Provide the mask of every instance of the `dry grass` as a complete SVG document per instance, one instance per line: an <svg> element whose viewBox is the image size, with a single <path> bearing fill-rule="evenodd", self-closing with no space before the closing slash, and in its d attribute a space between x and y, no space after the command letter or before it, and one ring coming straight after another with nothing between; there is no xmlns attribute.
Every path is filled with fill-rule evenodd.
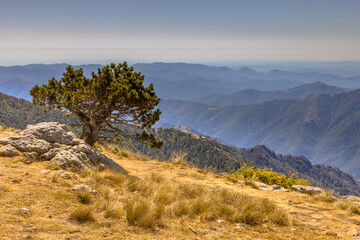
<svg viewBox="0 0 360 240"><path fill-rule="evenodd" d="M319 201L327 202L328 203L332 203L338 200L333 196L334 192L332 191L326 191L326 192L319 194L314 197L314 200Z"/></svg>
<svg viewBox="0 0 360 240"><path fill-rule="evenodd" d="M177 152L179 153L174 153L172 159L171 157L171 161L174 165L187 166L188 166L188 162L186 158L187 154L188 153L181 152Z"/></svg>
<svg viewBox="0 0 360 240"><path fill-rule="evenodd" d="M80 206L73 211L72 211L70 215L70 219L80 223L90 222L95 220L93 216L93 209L92 207L84 206Z"/></svg>
<svg viewBox="0 0 360 240"><path fill-rule="evenodd" d="M354 204L350 206L350 212L354 214L360 215L360 209L358 205L354 205Z"/></svg>
<svg viewBox="0 0 360 240"><path fill-rule="evenodd" d="M112 151L104 150L103 153L121 164L131 173L127 177L107 169L95 168L80 174L71 174L71 179L63 179L56 168L51 168L52 172L47 174L39 173L43 169L48 169L49 164L45 162L34 162L30 164L23 164L21 156L13 158L0 157L0 198L0 239L21 239L28 235L33 239L241 239L336 239L340 236L348 240L346 233L355 228L360 220L360 215L349 212L351 204L355 206L355 202L339 200L335 204L306 195L294 192L282 192L262 191L244 186L241 181L228 181L227 177L205 172L195 168L190 168L185 165L159 162L148 159L144 162L138 155L130 153L127 158ZM86 194L68 192L76 184L87 184L99 193L93 196ZM312 217L315 213L323 216L323 220L317 220ZM7 131L0 132L0 138L11 133ZM39 229L35 231L29 231L35 227ZM26 207L30 212L22 211ZM20 180L15 184L13 180ZM321 234L326 230L328 234Z"/></svg>
<svg viewBox="0 0 360 240"><path fill-rule="evenodd" d="M81 191L79 191L75 193L77 199L80 203L85 204L91 204L93 201L93 197L91 193L87 191L83 190Z"/></svg>
<svg viewBox="0 0 360 240"><path fill-rule="evenodd" d="M249 179L245 179L244 182L245 185L248 186L249 186L255 189L259 189L259 188L253 180Z"/></svg>

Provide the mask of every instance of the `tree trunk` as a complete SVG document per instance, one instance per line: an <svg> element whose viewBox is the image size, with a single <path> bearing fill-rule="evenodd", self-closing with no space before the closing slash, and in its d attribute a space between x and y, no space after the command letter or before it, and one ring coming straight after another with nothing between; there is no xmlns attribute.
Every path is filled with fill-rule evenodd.
<svg viewBox="0 0 360 240"><path fill-rule="evenodd" d="M94 126L89 123L83 126L83 132L81 137L85 142L91 146L93 146L97 141L99 133L100 127L100 125L96 126Z"/></svg>

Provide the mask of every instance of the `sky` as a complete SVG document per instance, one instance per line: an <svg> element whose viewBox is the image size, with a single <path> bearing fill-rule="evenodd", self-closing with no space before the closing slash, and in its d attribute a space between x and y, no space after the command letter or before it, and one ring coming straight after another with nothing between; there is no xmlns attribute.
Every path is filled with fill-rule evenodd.
<svg viewBox="0 0 360 240"><path fill-rule="evenodd" d="M162 61L167 62L197 62L208 63L258 61L360 61L360 0L176 0L60 0L0 0L0 65L7 65L35 63L52 63L63 62L75 64L80 63L107 63L111 61L146 62Z"/></svg>

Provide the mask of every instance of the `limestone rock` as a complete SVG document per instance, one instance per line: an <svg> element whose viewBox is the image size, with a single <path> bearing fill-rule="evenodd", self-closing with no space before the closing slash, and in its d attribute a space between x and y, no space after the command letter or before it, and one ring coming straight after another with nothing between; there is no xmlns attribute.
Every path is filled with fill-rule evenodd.
<svg viewBox="0 0 360 240"><path fill-rule="evenodd" d="M312 195L317 194L319 194L325 192L325 190L321 188L317 187L301 185L293 185L292 188L293 191L295 191L308 194Z"/></svg>
<svg viewBox="0 0 360 240"><path fill-rule="evenodd" d="M90 187L91 186L85 185L76 185L71 189L70 190L71 192L82 191L86 191L91 193L95 195L99 193L98 192Z"/></svg>
<svg viewBox="0 0 360 240"><path fill-rule="evenodd" d="M346 196L341 196L340 199L352 201L355 201L360 202L360 197L358 197L351 195L344 195Z"/></svg>
<svg viewBox="0 0 360 240"><path fill-rule="evenodd" d="M15 148L9 144L6 145L1 147L0 148L0 156L11 157L16 156L20 155L19 154Z"/></svg>
<svg viewBox="0 0 360 240"><path fill-rule="evenodd" d="M357 229L353 229L349 231L348 230L347 235L356 237L359 236L359 233Z"/></svg>
<svg viewBox="0 0 360 240"><path fill-rule="evenodd" d="M55 165L62 167L63 169L68 168L77 171L85 169L92 166L96 166L100 164L123 173L127 172L123 167L104 155L97 152L82 140L76 138L76 137L66 125L55 122L46 122L33 125L28 125L25 130L14 136L0 139L0 144L12 147L22 152L26 156L34 160L46 160Z"/></svg>

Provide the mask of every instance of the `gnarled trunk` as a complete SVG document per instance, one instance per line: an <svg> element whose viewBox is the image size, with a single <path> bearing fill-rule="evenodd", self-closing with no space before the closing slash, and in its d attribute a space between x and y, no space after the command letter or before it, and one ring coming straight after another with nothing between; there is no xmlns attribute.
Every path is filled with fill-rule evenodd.
<svg viewBox="0 0 360 240"><path fill-rule="evenodd" d="M93 146L97 141L100 129L100 125L95 125L95 126L89 123L88 123L83 126L83 132L81 137L85 142L91 146Z"/></svg>

